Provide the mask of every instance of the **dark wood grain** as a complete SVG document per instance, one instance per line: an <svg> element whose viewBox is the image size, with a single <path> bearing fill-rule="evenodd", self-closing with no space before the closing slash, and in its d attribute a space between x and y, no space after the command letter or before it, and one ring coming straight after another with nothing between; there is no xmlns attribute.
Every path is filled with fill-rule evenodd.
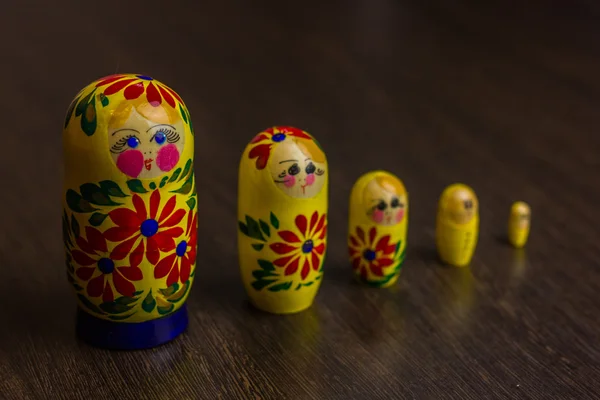
<svg viewBox="0 0 600 400"><path fill-rule="evenodd" d="M600 392L600 118L600 7L594 1L516 2L362 0L358 1L162 1L104 2L6 2L0 8L0 107L3 116L0 212L0 399L392 399L516 399L592 399ZM61 166L61 125L71 98L89 81L116 72L145 73L163 81L181 93L191 113L197 137L196 159L200 212L198 277L189 298L190 327L178 340L151 351L111 352L91 348L76 340L74 332L75 300L66 281L60 230ZM292 124L313 133L327 150L331 171L329 248L323 285L312 309L298 315L279 317L256 312L248 305L238 274L236 239L237 168L242 149L253 135L272 124ZM398 174L408 187L411 202L408 257L399 284L388 290L366 288L352 283L346 255L347 203L351 185L360 174L379 167ZM470 269L442 268L436 260L433 235L436 202L443 188L458 180L474 187L481 204L480 242ZM510 203L518 198L530 202L533 212L531 238L525 251L512 250L503 240Z"/></svg>

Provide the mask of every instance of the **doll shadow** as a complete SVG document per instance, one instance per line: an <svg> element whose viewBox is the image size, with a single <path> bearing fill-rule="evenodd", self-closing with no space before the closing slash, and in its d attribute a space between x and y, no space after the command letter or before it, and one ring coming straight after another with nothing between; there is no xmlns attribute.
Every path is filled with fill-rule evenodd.
<svg viewBox="0 0 600 400"><path fill-rule="evenodd" d="M512 246L509 241L507 236L504 234L496 234L495 236L494 234L494 239L496 242L505 246L512 247Z"/></svg>
<svg viewBox="0 0 600 400"><path fill-rule="evenodd" d="M438 256L437 251L435 247L427 246L417 246L407 253L407 260L416 259L423 263L426 268L450 268L451 266L443 262Z"/></svg>

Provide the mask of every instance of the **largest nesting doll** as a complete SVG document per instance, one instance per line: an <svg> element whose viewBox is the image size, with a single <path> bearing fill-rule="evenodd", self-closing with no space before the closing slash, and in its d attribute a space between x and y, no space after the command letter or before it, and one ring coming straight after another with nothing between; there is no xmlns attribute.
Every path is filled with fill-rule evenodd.
<svg viewBox="0 0 600 400"><path fill-rule="evenodd" d="M187 325L186 299L193 281L196 259L197 205L193 164L194 138L189 114L181 98L169 87L147 76L127 74L106 77L89 84L76 96L67 113L63 134L65 171L63 205L63 233L67 260L68 276L78 300L77 332L85 341L103 348L131 349L152 347L171 340L183 331Z"/></svg>
<svg viewBox="0 0 600 400"><path fill-rule="evenodd" d="M240 162L238 190L238 242L239 258L242 280L251 301L257 308L275 314L295 313L310 307L321 284L326 247L328 188L328 169L326 157L321 147L311 135L297 128L277 126L267 129L254 137L245 149Z"/></svg>

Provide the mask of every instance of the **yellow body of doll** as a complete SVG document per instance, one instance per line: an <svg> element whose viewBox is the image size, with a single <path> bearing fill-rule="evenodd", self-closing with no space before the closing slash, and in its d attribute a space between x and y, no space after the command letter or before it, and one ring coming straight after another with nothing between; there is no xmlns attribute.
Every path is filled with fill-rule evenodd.
<svg viewBox="0 0 600 400"><path fill-rule="evenodd" d="M174 91L158 81L143 75L121 74L106 77L91 83L76 96L67 113L63 135L65 172L63 206L63 233L67 259L68 277L76 293L81 311L78 328L83 338L103 347L128 348L150 347L169 340L186 327L187 318L180 309L185 302L192 284L196 260L197 226L197 206L193 165L194 138L189 114L182 100ZM168 335L159 335L160 324L167 326Z"/></svg>
<svg viewBox="0 0 600 400"><path fill-rule="evenodd" d="M321 283L326 247L328 192L328 169L326 157L319 145L308 133L296 128L278 126L266 130L256 135L246 148L240 161L238 189L238 245L241 276L246 290L252 303L259 309L276 314L283 314L299 312L311 306Z"/></svg>
<svg viewBox="0 0 600 400"><path fill-rule="evenodd" d="M396 176L384 171L372 171L361 176L354 185L350 195L349 216L349 231L348 242L350 259L356 277L361 281L370 285L380 287L387 287L393 285L398 279L405 256L407 231L408 197L403 183Z"/></svg>
<svg viewBox="0 0 600 400"><path fill-rule="evenodd" d="M461 267L469 264L477 244L479 224L478 201L474 191L469 187L463 184L454 184L447 187L443 192L439 201L436 225L436 243L439 256L443 262L454 266Z"/></svg>
<svg viewBox="0 0 600 400"><path fill-rule="evenodd" d="M511 207L508 225L508 240L515 248L521 248L525 246L529 235L531 213L529 205L526 203L521 201L517 201Z"/></svg>

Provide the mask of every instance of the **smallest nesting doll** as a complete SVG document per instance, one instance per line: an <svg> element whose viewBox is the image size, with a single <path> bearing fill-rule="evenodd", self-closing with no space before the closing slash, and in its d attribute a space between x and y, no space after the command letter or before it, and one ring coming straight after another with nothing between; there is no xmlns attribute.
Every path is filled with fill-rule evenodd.
<svg viewBox="0 0 600 400"><path fill-rule="evenodd" d="M525 246L529 235L531 213L529 205L527 203L520 201L516 201L511 207L508 225L508 239L511 244L512 245L517 248L521 248Z"/></svg>
<svg viewBox="0 0 600 400"><path fill-rule="evenodd" d="M350 197L349 214L349 227L348 242L350 259L356 278L369 285L379 287L387 287L392 285L398 280L404 259L406 249L408 196L402 181L392 174L385 171L372 171L361 176L353 186Z"/></svg>
<svg viewBox="0 0 600 400"><path fill-rule="evenodd" d="M440 259L445 263L458 267L462 267L469 264L473 255L478 239L479 220L478 209L478 201L474 192L469 186L457 183L449 186L444 190L439 200L436 225L436 245Z"/></svg>

